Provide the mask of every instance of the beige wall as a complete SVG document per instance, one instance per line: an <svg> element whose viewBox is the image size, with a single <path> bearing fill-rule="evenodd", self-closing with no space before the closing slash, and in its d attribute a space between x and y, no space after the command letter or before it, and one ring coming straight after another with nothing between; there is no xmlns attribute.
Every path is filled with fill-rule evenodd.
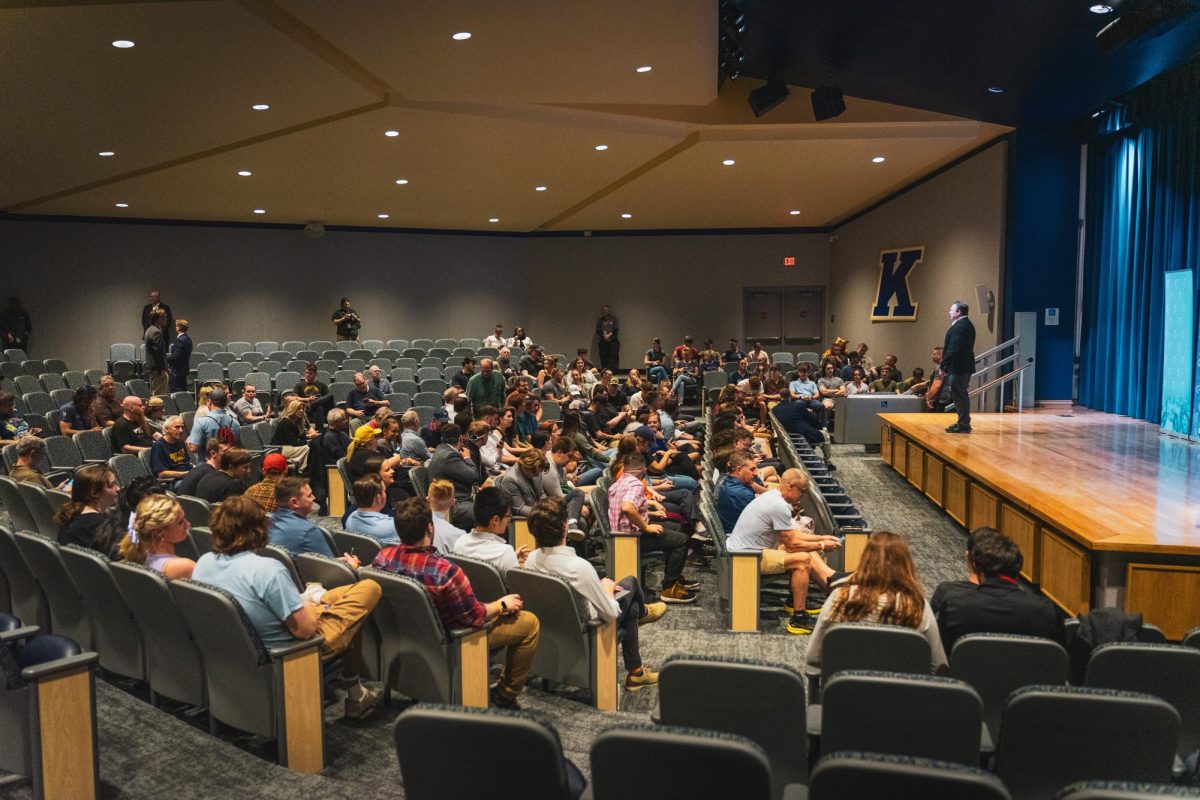
<svg viewBox="0 0 1200 800"><path fill-rule="evenodd" d="M998 342L1002 326L998 318L989 332L986 314L977 309L975 285L987 284L996 295L996 309L1004 306L1000 297L1005 217L1005 186L1007 143L999 143L839 229L832 250L828 337L841 335L855 343L866 341L877 364L887 352L895 353L906 375L916 365L929 369L929 353L934 345L942 344L948 323L948 305L958 298L968 302L977 333L977 354ZM878 286L880 250L925 245L924 261L909 276L912 299L919 303L916 322L872 322L870 318Z"/></svg>

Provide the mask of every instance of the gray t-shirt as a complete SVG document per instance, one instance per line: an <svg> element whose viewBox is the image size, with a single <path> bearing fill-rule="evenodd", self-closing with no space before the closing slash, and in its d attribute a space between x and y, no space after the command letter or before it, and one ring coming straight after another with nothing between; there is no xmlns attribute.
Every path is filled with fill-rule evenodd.
<svg viewBox="0 0 1200 800"><path fill-rule="evenodd" d="M214 585L232 594L242 607L267 648L291 644L294 640L284 621L305 604L286 569L279 561L247 551L231 556L209 552L200 557L193 572L192 580Z"/></svg>
<svg viewBox="0 0 1200 800"><path fill-rule="evenodd" d="M778 549L780 540L778 532L795 528L791 507L777 489L760 494L743 509L733 530L728 539L727 546L730 550L751 550Z"/></svg>

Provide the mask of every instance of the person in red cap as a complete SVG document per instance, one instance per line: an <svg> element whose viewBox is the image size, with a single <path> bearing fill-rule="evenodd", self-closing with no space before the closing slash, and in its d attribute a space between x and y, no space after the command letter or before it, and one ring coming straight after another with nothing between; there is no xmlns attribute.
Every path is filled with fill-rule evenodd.
<svg viewBox="0 0 1200 800"><path fill-rule="evenodd" d="M279 479L288 473L288 463L285 457L278 453L270 453L264 459L262 465L262 480L248 488L243 494L256 501L263 509L266 514L274 513L277 508L277 502L275 496L276 485Z"/></svg>

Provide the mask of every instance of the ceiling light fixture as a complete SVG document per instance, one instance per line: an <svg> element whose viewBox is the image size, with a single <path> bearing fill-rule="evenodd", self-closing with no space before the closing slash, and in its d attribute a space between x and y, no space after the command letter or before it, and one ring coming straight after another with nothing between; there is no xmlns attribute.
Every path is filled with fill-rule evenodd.
<svg viewBox="0 0 1200 800"><path fill-rule="evenodd" d="M262 215L267 213L265 209L254 209L253 212L255 214Z"/></svg>
<svg viewBox="0 0 1200 800"><path fill-rule="evenodd" d="M459 32L452 35L452 39L459 41L464 41L470 39L473 35L469 32L467 32Z"/></svg>
<svg viewBox="0 0 1200 800"><path fill-rule="evenodd" d="M1105 109L1101 108L1093 112L1091 115L1092 118L1097 118L1101 116L1105 113Z"/></svg>
<svg viewBox="0 0 1200 800"><path fill-rule="evenodd" d="M118 208L128 208L129 204L127 203L119 202L114 204Z"/></svg>
<svg viewBox="0 0 1200 800"><path fill-rule="evenodd" d="M487 220L491 223L498 223L501 219L494 217Z"/></svg>
<svg viewBox="0 0 1200 800"><path fill-rule="evenodd" d="M405 179L401 178L403 179L398 179L394 182L398 185L406 185L409 183L409 179Z"/></svg>
<svg viewBox="0 0 1200 800"><path fill-rule="evenodd" d="M260 103L252 105L252 110L259 111L264 111L269 109L270 107L268 104Z"/></svg>
<svg viewBox="0 0 1200 800"><path fill-rule="evenodd" d="M106 150L107 151L101 151L97 154L101 157L111 157L115 155L115 152Z"/></svg>
<svg viewBox="0 0 1200 800"><path fill-rule="evenodd" d="M252 172L248 170L239 170L236 175L243 177L247 177L252 176Z"/></svg>
<svg viewBox="0 0 1200 800"><path fill-rule="evenodd" d="M380 219L387 219L389 218L389 214L383 213L376 215Z"/></svg>
<svg viewBox="0 0 1200 800"><path fill-rule="evenodd" d="M652 66L648 65L644 65L636 68L636 73L647 73L652 70Z"/></svg>
<svg viewBox="0 0 1200 800"><path fill-rule="evenodd" d="M997 94L1001 94L1005 91L1002 87L996 86L990 86L986 89L990 93Z"/></svg>
<svg viewBox="0 0 1200 800"><path fill-rule="evenodd" d="M626 212L619 215L624 219L631 219L633 215L630 213Z"/></svg>
<svg viewBox="0 0 1200 800"><path fill-rule="evenodd" d="M594 149L598 151L603 151L607 150L609 146L606 144L597 144Z"/></svg>
<svg viewBox="0 0 1200 800"><path fill-rule="evenodd" d="M112 42L112 46L119 49L127 49L132 48L136 45L133 41L129 40L125 40L116 40Z"/></svg>
<svg viewBox="0 0 1200 800"><path fill-rule="evenodd" d="M735 164L736 163L734 159L726 159L722 161L722 164L726 166L731 166Z"/></svg>
<svg viewBox="0 0 1200 800"><path fill-rule="evenodd" d="M1114 9L1111 5L1103 3L1097 3L1099 4L1092 5L1089 10L1095 14L1103 15L1111 13Z"/></svg>
<svg viewBox="0 0 1200 800"><path fill-rule="evenodd" d="M886 158L883 156L876 156L872 158L872 162L877 164L886 162Z"/></svg>
<svg viewBox="0 0 1200 800"><path fill-rule="evenodd" d="M399 131L395 130L388 130L384 132L385 136L389 138L394 138L400 135Z"/></svg>
<svg viewBox="0 0 1200 800"><path fill-rule="evenodd" d="M541 185L535 187L535 191L542 192L547 191L548 186Z"/></svg>
<svg viewBox="0 0 1200 800"><path fill-rule="evenodd" d="M801 214L801 210L790 210L788 215L796 216Z"/></svg>

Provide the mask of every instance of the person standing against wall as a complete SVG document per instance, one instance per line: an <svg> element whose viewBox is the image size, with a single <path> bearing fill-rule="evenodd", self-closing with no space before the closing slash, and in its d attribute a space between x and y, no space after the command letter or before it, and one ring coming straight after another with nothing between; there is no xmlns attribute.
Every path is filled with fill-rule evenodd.
<svg viewBox="0 0 1200 800"><path fill-rule="evenodd" d="M174 317L170 306L162 302L160 292L156 289L150 291L149 296L150 302L143 306L141 320L141 328L144 332L151 324L151 315L156 310L162 310L165 314L165 322L159 326L165 340L169 345L174 335Z"/></svg>
<svg viewBox="0 0 1200 800"><path fill-rule="evenodd" d="M357 341L361 327L362 320L351 306L350 299L343 297L340 303L340 307L332 314L332 321L336 326L336 337L338 341Z"/></svg>
<svg viewBox="0 0 1200 800"><path fill-rule="evenodd" d="M615 372L619 370L619 353L620 349L618 321L608 305L603 305L600 310L600 316L597 321L595 331L598 342L598 353L602 368L609 369Z"/></svg>

